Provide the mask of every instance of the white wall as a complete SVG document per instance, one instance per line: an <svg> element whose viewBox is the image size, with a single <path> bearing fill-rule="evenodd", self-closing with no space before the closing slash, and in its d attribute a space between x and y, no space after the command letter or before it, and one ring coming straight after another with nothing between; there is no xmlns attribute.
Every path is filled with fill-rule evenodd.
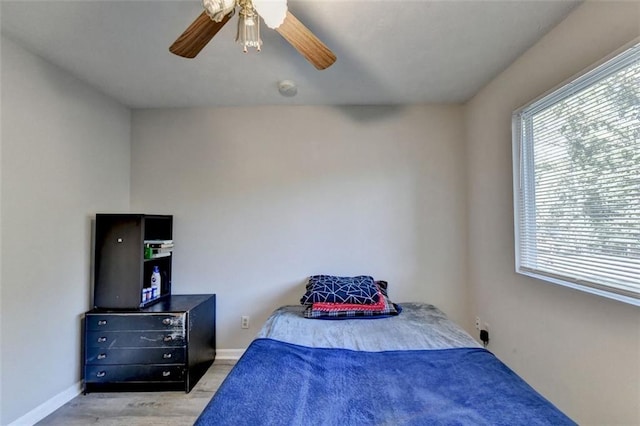
<svg viewBox="0 0 640 426"><path fill-rule="evenodd" d="M281 304L298 304L308 275L324 273L342 275L367 274L390 281L390 296L394 301L420 300L437 304L455 320L467 323L465 180L461 107L414 106L410 107L275 107L157 110L135 110L132 118L132 210L175 214L174 293L216 293L218 297L218 349L245 348L269 314ZM251 329L240 330L240 315L251 315Z"/></svg>
<svg viewBox="0 0 640 426"><path fill-rule="evenodd" d="M514 271L514 246L510 116L513 110L540 95L640 35L640 2L586 2L472 99L467 105L466 116L468 151L469 223L469 273L474 302L472 316L479 315L490 324L492 350L533 386L581 424L640 424L640 310L635 307L518 275Z"/></svg>
<svg viewBox="0 0 640 426"><path fill-rule="evenodd" d="M0 385L2 389L2 424L7 424L76 384L80 379L81 353L81 314L90 307L90 274L92 218L97 211L127 210L129 205L130 161L130 111L64 72L24 50L3 37L1 79L2 94L1 233L2 255L1 356Z"/></svg>
<svg viewBox="0 0 640 426"><path fill-rule="evenodd" d="M0 180L0 309L2 309L3 303L2 276L3 278L2 267L3 260L2 253L2 210L2 189L1 178ZM2 332L3 326L2 315L2 311L0 311L0 425L2 424L3 414L3 409L1 401L3 401L3 388L1 380L3 359L2 342ZM2 44L0 39L0 125L1 125L3 116L2 111L2 86L1 82L2 78ZM0 127L0 179L2 176L2 150L2 143L1 126Z"/></svg>

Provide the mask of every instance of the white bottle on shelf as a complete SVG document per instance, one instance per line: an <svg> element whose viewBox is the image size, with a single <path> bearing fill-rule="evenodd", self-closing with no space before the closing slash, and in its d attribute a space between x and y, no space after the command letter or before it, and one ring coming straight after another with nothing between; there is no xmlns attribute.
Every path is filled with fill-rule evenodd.
<svg viewBox="0 0 640 426"><path fill-rule="evenodd" d="M154 299L160 296L161 283L161 279L160 272L158 266L154 266L154 268L151 277L151 298Z"/></svg>

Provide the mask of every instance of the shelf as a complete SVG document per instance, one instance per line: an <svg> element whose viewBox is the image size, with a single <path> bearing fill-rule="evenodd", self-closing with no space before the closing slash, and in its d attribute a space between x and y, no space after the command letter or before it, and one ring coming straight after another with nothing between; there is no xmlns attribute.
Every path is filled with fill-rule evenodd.
<svg viewBox="0 0 640 426"><path fill-rule="evenodd" d="M168 252L164 253L160 253L152 255L150 258L146 258L144 259L145 263L147 261L164 258L170 257L172 254L172 252Z"/></svg>
<svg viewBox="0 0 640 426"><path fill-rule="evenodd" d="M164 294L152 299L140 303L140 308L143 308L156 303L161 300L164 299L168 298L170 295L168 294Z"/></svg>
<svg viewBox="0 0 640 426"><path fill-rule="evenodd" d="M95 246L94 307L110 309L136 309L154 304L164 297L171 294L171 279L173 240L172 229L173 216L168 215L124 214L106 214L98 213L96 217ZM142 289L150 285L154 267L158 267L162 277L159 297L141 302Z"/></svg>

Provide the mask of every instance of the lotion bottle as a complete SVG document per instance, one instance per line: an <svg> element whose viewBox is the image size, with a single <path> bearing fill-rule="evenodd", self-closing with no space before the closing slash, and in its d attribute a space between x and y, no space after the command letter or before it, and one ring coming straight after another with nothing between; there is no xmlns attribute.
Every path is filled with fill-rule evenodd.
<svg viewBox="0 0 640 426"><path fill-rule="evenodd" d="M153 271L151 277L151 298L154 299L160 296L161 282L161 277L160 273L159 268L158 266L154 266Z"/></svg>

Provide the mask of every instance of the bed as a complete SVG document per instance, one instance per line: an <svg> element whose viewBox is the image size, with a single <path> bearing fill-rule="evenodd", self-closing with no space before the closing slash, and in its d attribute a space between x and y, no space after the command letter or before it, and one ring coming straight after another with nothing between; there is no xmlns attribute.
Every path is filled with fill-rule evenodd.
<svg viewBox="0 0 640 426"><path fill-rule="evenodd" d="M403 303L396 306L402 313L373 319L319 320L305 318L306 306L284 306L274 311L196 421L196 426L215 425L575 425L572 421L434 306L422 303Z"/></svg>

